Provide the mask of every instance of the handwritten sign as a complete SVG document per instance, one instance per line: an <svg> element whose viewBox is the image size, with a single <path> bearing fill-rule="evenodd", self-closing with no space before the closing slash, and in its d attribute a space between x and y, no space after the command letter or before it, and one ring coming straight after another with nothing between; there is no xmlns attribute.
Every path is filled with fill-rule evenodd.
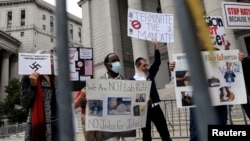
<svg viewBox="0 0 250 141"><path fill-rule="evenodd" d="M226 41L226 37L223 21L221 16L206 16L204 17L206 24L207 22L208 27L208 31L210 35L213 46L221 50L224 50L225 45Z"/></svg>
<svg viewBox="0 0 250 141"><path fill-rule="evenodd" d="M159 42L167 43L171 43L174 42L174 31L173 27L174 23L174 19L173 14L155 13L149 12L145 12L132 9L128 8L128 18L127 22L128 28L127 34L131 37L140 39L144 40L148 40L150 41L153 39Z"/></svg>
<svg viewBox="0 0 250 141"><path fill-rule="evenodd" d="M222 11L226 27L226 28L235 29L250 29L250 5L249 3L229 2L222 2Z"/></svg>
<svg viewBox="0 0 250 141"><path fill-rule="evenodd" d="M207 84L210 94L211 101L214 106L222 105L243 104L247 102L245 83L244 80L242 66L241 62L238 59L238 50L225 50L223 51L215 51L214 55L206 51L203 51L202 54L204 65L206 71L205 71L207 78L206 82L201 82ZM189 75L186 55L183 53L178 54L173 54L173 59L176 63L176 67L174 71L175 77L175 87L177 103L178 108L189 106L195 106L193 102L193 96L199 93L195 93L190 83L192 81L192 77ZM200 76L195 76L198 77Z"/></svg>
<svg viewBox="0 0 250 141"><path fill-rule="evenodd" d="M39 72L41 74L51 74L51 69L50 54L41 54L23 53L19 53L18 56L18 74L21 75L28 75L35 71Z"/></svg>
<svg viewBox="0 0 250 141"><path fill-rule="evenodd" d="M149 96L151 85L151 81L144 81L122 80L91 79L87 81L86 88L87 96L86 96L88 100L86 110L86 130L89 131L93 130L106 131L111 131L115 132L132 130L137 129L144 127L146 123L147 107L147 103Z"/></svg>

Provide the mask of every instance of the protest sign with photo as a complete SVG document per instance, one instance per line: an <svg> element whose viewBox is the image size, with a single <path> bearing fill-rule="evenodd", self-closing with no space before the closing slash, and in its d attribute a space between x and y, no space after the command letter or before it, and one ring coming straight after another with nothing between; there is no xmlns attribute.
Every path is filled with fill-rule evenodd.
<svg viewBox="0 0 250 141"><path fill-rule="evenodd" d="M202 57L206 75L206 82L202 82L207 84L210 96L211 102L213 106L224 105L243 104L247 102L245 82L244 81L242 66L241 62L238 59L238 50L226 50L228 51L222 50L224 51L214 51L214 54L207 51L202 51ZM190 77L186 55L185 53L181 53L177 54L173 54L173 59L176 63L176 66L174 72L175 91L176 95L177 105L178 108L189 106L191 107L195 105L194 101L193 96L197 94L203 94L201 93L195 93L191 85L192 81L192 77L200 77L198 76L194 76Z"/></svg>
<svg viewBox="0 0 250 141"><path fill-rule="evenodd" d="M133 130L142 128L146 126L147 108L148 107L147 103L149 99L149 95L151 86L151 81L142 81L124 80L102 79L88 79L86 85L86 95L87 99L86 114L86 130L89 131L93 130L104 131L108 131L115 132Z"/></svg>
<svg viewBox="0 0 250 141"><path fill-rule="evenodd" d="M77 91L81 89L82 87L86 85L86 80L93 78L93 50L92 48L82 47L70 47L69 50L69 66L70 80L72 81L73 91ZM54 61L54 68L51 68L50 55L51 54L45 54L25 53L19 53L18 70L18 74L21 75L28 75L35 71L39 72L39 74L50 74L52 73L51 69L54 69L54 74L58 76L58 66L57 68L58 59L56 55L56 49L52 52L54 53L53 57Z"/></svg>
<svg viewBox="0 0 250 141"><path fill-rule="evenodd" d="M21 75L28 75L36 71L40 74L51 74L51 69L50 54L41 54L23 53L19 53L18 56L18 74Z"/></svg>
<svg viewBox="0 0 250 141"><path fill-rule="evenodd" d="M173 43L174 41L174 27L173 29L174 22L174 18L173 14L147 12L136 10L130 8L128 9L127 30L127 36L135 38L145 40L152 41L152 39L156 40L157 42L168 43Z"/></svg>
<svg viewBox="0 0 250 141"><path fill-rule="evenodd" d="M70 80L72 81L73 85L73 91L77 91L81 89L82 87L86 85L86 80L93 78L93 50L92 48L82 47L70 47L69 50L69 62ZM58 60L56 56L54 56L54 64L55 62L54 69L55 75L59 75L58 74L57 64Z"/></svg>
<svg viewBox="0 0 250 141"><path fill-rule="evenodd" d="M225 26L226 28L233 29L250 29L250 4L248 3L230 2L222 2L222 12L224 20Z"/></svg>

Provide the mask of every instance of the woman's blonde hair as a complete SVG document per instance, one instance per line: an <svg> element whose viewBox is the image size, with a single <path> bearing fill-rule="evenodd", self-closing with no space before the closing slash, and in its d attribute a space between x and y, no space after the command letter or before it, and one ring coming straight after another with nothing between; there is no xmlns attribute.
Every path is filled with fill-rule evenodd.
<svg viewBox="0 0 250 141"><path fill-rule="evenodd" d="M52 52L49 50L38 50L38 52L37 50L35 54L43 54L47 52Z"/></svg>

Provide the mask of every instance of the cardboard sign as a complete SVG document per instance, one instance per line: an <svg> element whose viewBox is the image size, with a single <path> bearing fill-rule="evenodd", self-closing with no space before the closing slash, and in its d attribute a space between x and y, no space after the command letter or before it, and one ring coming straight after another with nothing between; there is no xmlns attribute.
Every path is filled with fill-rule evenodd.
<svg viewBox="0 0 250 141"><path fill-rule="evenodd" d="M247 102L245 82L244 81L242 66L241 62L238 59L238 50L226 50L222 51L214 51L216 54L212 55L207 51L202 51L202 56L204 64L207 81L206 82L210 93L211 102L213 106L224 105L243 104ZM189 106L195 106L193 102L193 95L200 94L202 95L202 93L196 93L194 92L190 82L192 82L192 77L190 77L188 69L188 64L187 59L185 53L181 53L177 54L173 54L173 60L177 63L174 71L175 79L175 88L177 104L178 108ZM194 77L199 77L198 75Z"/></svg>
<svg viewBox="0 0 250 141"><path fill-rule="evenodd" d="M149 95L151 86L151 81L145 81L125 80L103 79L91 79L87 80L86 91L87 95L85 96L88 98L86 110L86 130L89 131L93 130L117 132L138 129L142 128L146 126L146 121Z"/></svg>
<svg viewBox="0 0 250 141"><path fill-rule="evenodd" d="M132 9L128 8L128 15L127 24L128 28L127 35L134 38L145 40L152 41L152 39L156 40L157 42L168 43L173 43L174 41L174 29L173 27L174 23L174 19L173 14L155 13L149 12L145 12Z"/></svg>

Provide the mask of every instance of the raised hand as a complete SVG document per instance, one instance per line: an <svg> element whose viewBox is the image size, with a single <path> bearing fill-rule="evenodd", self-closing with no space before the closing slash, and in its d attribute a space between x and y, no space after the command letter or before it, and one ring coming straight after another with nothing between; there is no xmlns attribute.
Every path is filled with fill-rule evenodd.
<svg viewBox="0 0 250 141"><path fill-rule="evenodd" d="M29 76L30 82L32 86L37 86L37 78L39 77L39 73L35 71L36 72L31 73Z"/></svg>
<svg viewBox="0 0 250 141"><path fill-rule="evenodd" d="M175 61L171 61L170 63L169 61L169 68L172 72L175 68L175 63L176 65Z"/></svg>
<svg viewBox="0 0 250 141"><path fill-rule="evenodd" d="M153 38L151 41L151 42L155 50L158 50L158 45L157 40L156 42Z"/></svg>

